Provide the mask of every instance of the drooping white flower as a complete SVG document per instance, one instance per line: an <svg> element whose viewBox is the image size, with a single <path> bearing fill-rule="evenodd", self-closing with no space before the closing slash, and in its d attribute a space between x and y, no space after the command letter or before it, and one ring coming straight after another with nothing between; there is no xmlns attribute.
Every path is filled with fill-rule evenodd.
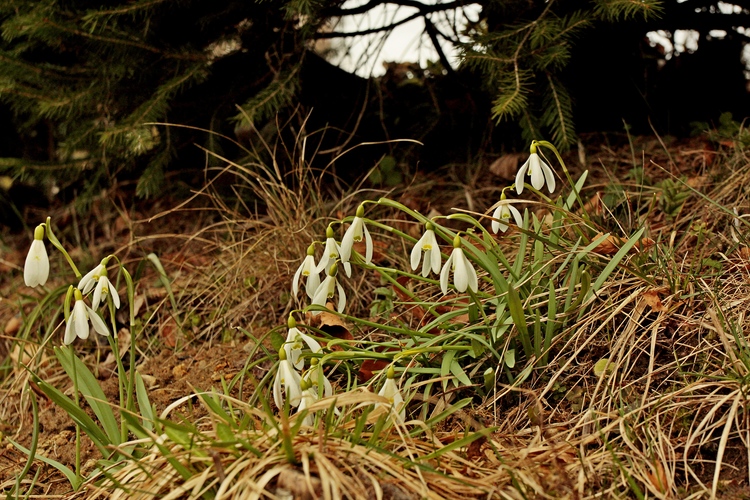
<svg viewBox="0 0 750 500"><path fill-rule="evenodd" d="M297 370L301 370L304 366L304 359L299 359L305 343L313 353L321 352L321 346L316 340L300 331L296 326L296 322L291 314L288 320L288 333L284 347L287 357Z"/></svg>
<svg viewBox="0 0 750 500"><path fill-rule="evenodd" d="M45 285L49 275L49 260L43 240L45 232L45 225L41 224L35 228L34 237L25 261L24 270L24 280L26 285L33 288L39 285Z"/></svg>
<svg viewBox="0 0 750 500"><path fill-rule="evenodd" d="M499 231L505 232L509 227L507 223L509 222L512 215L518 228L523 226L523 218L518 209L513 206L511 201L507 200L503 191L499 204L492 215L493 219L492 224L492 229L496 234Z"/></svg>
<svg viewBox="0 0 750 500"><path fill-rule="evenodd" d="M90 307L84 302L82 294L78 288L74 290L75 303L71 312L67 320L64 336L64 344L69 346L76 338L87 339L89 335L89 319L95 331L101 335L105 336L109 336L109 332L105 323L95 310Z"/></svg>
<svg viewBox="0 0 750 500"><path fill-rule="evenodd" d="M420 259L424 253L423 265L421 273L423 277L427 277L431 270L437 274L440 272L441 258L441 254L433 228L433 226L429 221L425 225L425 232L415 245L411 252L411 266L412 270L416 270L419 264Z"/></svg>
<svg viewBox="0 0 750 500"><path fill-rule="evenodd" d="M297 413L301 413L303 410L307 409L318 400L318 395L316 390L311 381L304 377L301 381L301 393L300 402ZM312 426L315 420L313 412L308 412L308 414L304 417L303 424L307 426Z"/></svg>
<svg viewBox="0 0 750 500"><path fill-rule="evenodd" d="M115 308L119 309L120 305L120 299L117 291L113 285L108 279L105 267L104 274L99 276L92 300L92 309L96 310L99 306L102 300L106 301L106 295L111 295Z"/></svg>
<svg viewBox="0 0 750 500"><path fill-rule="evenodd" d="M336 278L337 268L337 264L334 264L329 271L328 275L319 286L312 301L312 305L319 305L325 307L327 302L338 292L337 312L342 313L346 304L346 296L343 288ZM317 315L321 311L313 311L313 315Z"/></svg>
<svg viewBox="0 0 750 500"><path fill-rule="evenodd" d="M80 280L77 288L85 295L89 293L98 282L99 277L103 274L106 274L106 264L105 259L85 275Z"/></svg>
<svg viewBox="0 0 750 500"><path fill-rule="evenodd" d="M372 239L368 230L364 223L364 208L362 204L357 208L356 216L342 238L340 250L341 262L348 263L350 259L354 242L361 242L364 236L366 248L365 255L365 261L368 265L371 262L373 253L373 244Z"/></svg>
<svg viewBox="0 0 750 500"><path fill-rule="evenodd" d="M323 389L323 396L330 397L333 393L332 385L325 375L324 371L320 368L320 360L317 358L311 358L311 366L307 373L307 377L315 388L318 394L320 394L320 386L322 381Z"/></svg>
<svg viewBox="0 0 750 500"><path fill-rule="evenodd" d="M309 298L312 299L316 290L320 283L319 271L314 261L314 245L309 245L306 256L302 263L297 270L293 278L292 289L293 294L296 298L298 291L298 283L301 276L306 277L306 292Z"/></svg>
<svg viewBox="0 0 750 500"><path fill-rule="evenodd" d="M379 392L378 395L387 399L390 403L389 410L397 417L399 422L403 422L405 419L405 409L404 400L402 395L394 378L394 371L393 366L390 366L387 372L386 380Z"/></svg>
<svg viewBox="0 0 750 500"><path fill-rule="evenodd" d="M531 184L535 189L540 190L546 182L549 192L552 193L555 188L555 180L553 170L539 156L536 151L537 147L535 140L530 147L530 155L526 162L521 167L516 176L515 182L517 194L521 194L524 188L524 180L527 173L531 178Z"/></svg>
<svg viewBox="0 0 750 500"><path fill-rule="evenodd" d="M282 409L284 404L284 400L282 394L282 385L284 390L284 395L288 398L290 406L295 407L299 406L301 399L301 378L291 362L287 357L285 349L281 348L279 352L279 364L273 386L273 397L277 408Z"/></svg>
<svg viewBox="0 0 750 500"><path fill-rule="evenodd" d="M451 269L453 272L455 289L460 292L465 292L468 287L471 291L476 293L478 289L478 279L475 271L472 265L466 257L462 249L459 235L454 236L454 248L448 260L446 261L440 274L440 283L443 294L446 294L448 290L449 276Z"/></svg>
<svg viewBox="0 0 750 500"><path fill-rule="evenodd" d="M325 248L321 260L316 268L316 272L326 271L327 274L330 270L330 268L340 256L341 251L340 246L334 239L334 230L329 226L326 231L326 236L327 236ZM351 277L351 264L347 261L344 265L344 270L348 278Z"/></svg>

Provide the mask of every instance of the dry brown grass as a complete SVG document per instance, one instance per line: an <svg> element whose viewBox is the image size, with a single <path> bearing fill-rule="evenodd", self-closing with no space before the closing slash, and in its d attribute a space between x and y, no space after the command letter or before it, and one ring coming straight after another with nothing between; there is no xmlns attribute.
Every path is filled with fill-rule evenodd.
<svg viewBox="0 0 750 500"><path fill-rule="evenodd" d="M750 350L744 327L750 308L750 252L731 238L731 206L750 213L749 195L739 187L750 182L750 161L743 150L705 154L696 144L663 150L657 141L644 142L645 170L654 181L681 172L705 198L693 193L676 217L666 217L658 208L658 192L632 185L624 187L632 221L651 227L650 237L657 242L649 258L634 254L581 309L583 313L555 339L548 367L535 370L521 386L498 385L490 395L428 427L414 420L402 427L386 425L376 434L367 426L356 439L351 436L364 404L378 402L376 395L360 390L338 396L337 404L345 411L338 427L292 432L294 421L269 416L254 399L221 396L243 428L231 426L231 440L221 416L189 391L174 393L157 404L164 420L192 414L189 444L166 434L143 436L130 444L145 451L143 456L100 473L70 498L354 498L358 499L475 498L750 498L750 420L747 397L750 379ZM239 349L246 343L238 328L260 339L297 305L284 291L309 242L322 236L331 214L351 212L356 198L328 201L298 173L291 180L277 171L242 170L237 172L267 205L262 214L247 207L227 207L218 196L207 197L221 217L187 235L165 234L200 246L200 255L190 254L186 245L164 261L174 280L182 317L202 318L182 342L208 352L219 339L233 339ZM402 200L409 198L425 214L431 207L443 212L470 199L477 207L490 206L498 194L475 175L451 184L429 178L426 185L441 192L440 202L424 203L418 190L394 194ZM23 410L21 378L4 382L3 417L6 422L20 422L12 413ZM628 149L601 148L594 156L619 179L630 165ZM161 331L169 317L167 300L160 296L148 305L151 332ZM375 285L362 279L357 297L350 297L355 310L364 315ZM413 405L429 404L432 416L460 397L452 392ZM249 369L247 395L252 392L271 365L262 363ZM49 380L66 386L56 366L47 366ZM611 368L595 375L594 364L607 357ZM150 342L143 355L152 356L164 345ZM600 175L601 184L586 191L589 196L605 188L606 176ZM251 352L262 353L262 342L250 340ZM153 236L132 239L136 249ZM476 440L450 448L472 434ZM322 400L315 408L327 409L331 401ZM198 393L221 384L211 381ZM702 235L694 228L700 218Z"/></svg>

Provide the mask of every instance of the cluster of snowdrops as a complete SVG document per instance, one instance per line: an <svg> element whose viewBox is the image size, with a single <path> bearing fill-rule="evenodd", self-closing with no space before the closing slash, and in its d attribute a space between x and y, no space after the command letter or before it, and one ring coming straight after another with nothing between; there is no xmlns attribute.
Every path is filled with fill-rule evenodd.
<svg viewBox="0 0 750 500"><path fill-rule="evenodd" d="M107 267L110 260L114 259L132 291L132 279L115 255L107 256L93 269L82 277L69 255L54 235L49 219L35 228L33 240L25 262L24 277L27 286L34 287L45 284L49 276L49 261L44 243L45 234L51 243L62 252L79 280L77 286L69 285L65 299L64 314L66 323L63 341L66 346L78 338L87 339L92 328L98 334L110 337L110 330L100 314L101 306L108 305L112 317L121 303L117 289L108 278ZM346 306L346 294L340 282L341 273L351 278L353 262L372 263L373 244L364 215L365 203L359 206L340 243L335 238L334 230L328 226L325 243L312 243L293 278L292 293L298 295L300 279L305 278L305 292L311 303L310 314L318 314L334 299L337 312L342 314ZM279 352L279 362L272 389L274 402L278 408L292 407L301 413L319 398L333 395L333 388L321 366L319 354L324 349L316 339L300 330L292 313L288 320L288 335ZM460 293L476 294L479 288L479 280L471 258L465 253L460 235L456 233L452 240L453 250L444 262L437 236L448 238L445 231L436 232L440 225L419 215L424 224L424 233L415 243L410 255L411 270L418 271L421 262L421 277L428 278L432 272L439 276L439 285L444 295L451 287ZM514 184L504 189L491 217L494 233L507 231L510 222L523 227L525 218L506 196L506 191L513 190L520 195L527 186L524 181L529 177L531 187L537 193L546 186L551 194L555 188L554 172L536 151L539 146L548 147L560 158L553 145L545 141L533 141L530 148L530 156L517 173ZM394 419L403 422L405 418L405 401L395 377L394 362L382 371L385 378L378 393L389 402L383 404ZM364 242L365 254L355 258L354 243ZM316 245L325 247L320 260L315 262ZM304 416L304 424L312 425L315 417L309 413ZM306 359L310 365L305 368Z"/></svg>

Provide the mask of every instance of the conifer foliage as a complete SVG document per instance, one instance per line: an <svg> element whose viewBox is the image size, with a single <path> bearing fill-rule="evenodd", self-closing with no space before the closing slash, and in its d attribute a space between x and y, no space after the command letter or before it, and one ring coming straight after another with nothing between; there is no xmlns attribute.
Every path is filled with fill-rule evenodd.
<svg viewBox="0 0 750 500"><path fill-rule="evenodd" d="M24 169L34 161L66 171L58 177L71 182L82 180L92 190L123 170L131 170L138 178L138 195L152 196L161 190L166 169L188 147L196 155L195 142L217 151L219 147L211 133L196 133L196 129L228 133L239 120L259 127L283 107L295 105L300 83L299 69L314 39L331 38L330 22L341 17L365 13L387 2L415 9L425 21L425 31L436 44L441 34L429 20L439 12L464 8L469 2L457 1L371 0L351 7L339 0L230 1L188 0L136 0L104 3L87 0L6 0L0 4L0 100L12 110L20 138L42 144L33 157L0 160L0 168L16 176L29 174ZM566 2L529 2L525 0L480 0L481 18L460 28L469 41L449 40L463 49L463 66L482 71L484 84L494 97L494 118L519 120L531 138L545 128L559 145L571 144L575 136L571 99L557 74L567 60L574 37L596 19L658 14L659 0L598 0L570 10ZM165 127L159 123L178 124L182 127ZM448 62L439 49L441 62ZM383 33L393 26L382 25Z"/></svg>

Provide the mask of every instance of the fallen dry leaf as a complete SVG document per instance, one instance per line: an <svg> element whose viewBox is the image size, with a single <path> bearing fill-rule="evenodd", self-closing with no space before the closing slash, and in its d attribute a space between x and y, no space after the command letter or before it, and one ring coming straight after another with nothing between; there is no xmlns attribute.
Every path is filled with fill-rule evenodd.
<svg viewBox="0 0 750 500"><path fill-rule="evenodd" d="M646 291L642 296L645 302L652 310L658 312L665 311L666 309L662 302L659 293L664 289L654 289Z"/></svg>
<svg viewBox="0 0 750 500"><path fill-rule="evenodd" d="M311 326L316 327L335 338L346 340L354 340L353 336L349 330L348 326L342 318L332 312L323 311L317 314L307 313L306 318L306 322ZM330 311L334 311L335 307L332 302L328 302L326 306ZM333 346L334 350L341 349L339 346Z"/></svg>
<svg viewBox="0 0 750 500"><path fill-rule="evenodd" d="M620 247L628 241L626 239L617 237L613 235L609 235L605 240L595 247L593 251L602 255L613 255L619 251ZM656 242L650 238L642 238L631 248L629 253L638 253L650 249ZM599 239L603 234L599 233L592 239L594 240Z"/></svg>
<svg viewBox="0 0 750 500"><path fill-rule="evenodd" d="M389 245L383 241L373 240L373 247L372 262L375 264L382 264L385 260L385 253ZM353 249L362 256L364 256L366 252L366 245L364 241L361 241L353 244Z"/></svg>
<svg viewBox="0 0 750 500"><path fill-rule="evenodd" d="M13 336L19 331L22 321L19 316L12 316L6 324L4 329L4 333L9 336Z"/></svg>
<svg viewBox="0 0 750 500"><path fill-rule="evenodd" d="M605 240L600 243L594 248L593 252L598 253L602 255L614 255L619 250L619 246L622 244L622 240L612 235L608 235ZM602 233L598 233L592 240L596 240L602 236Z"/></svg>
<svg viewBox="0 0 750 500"><path fill-rule="evenodd" d="M604 205L601 196L601 192L596 192L594 196L589 199L584 205L584 211L590 215L596 215L601 216L604 212Z"/></svg>
<svg viewBox="0 0 750 500"><path fill-rule="evenodd" d="M490 165L489 170L492 174L506 180L514 180L517 172L520 161L526 156L522 153L512 153L510 154L503 155L498 158Z"/></svg>

